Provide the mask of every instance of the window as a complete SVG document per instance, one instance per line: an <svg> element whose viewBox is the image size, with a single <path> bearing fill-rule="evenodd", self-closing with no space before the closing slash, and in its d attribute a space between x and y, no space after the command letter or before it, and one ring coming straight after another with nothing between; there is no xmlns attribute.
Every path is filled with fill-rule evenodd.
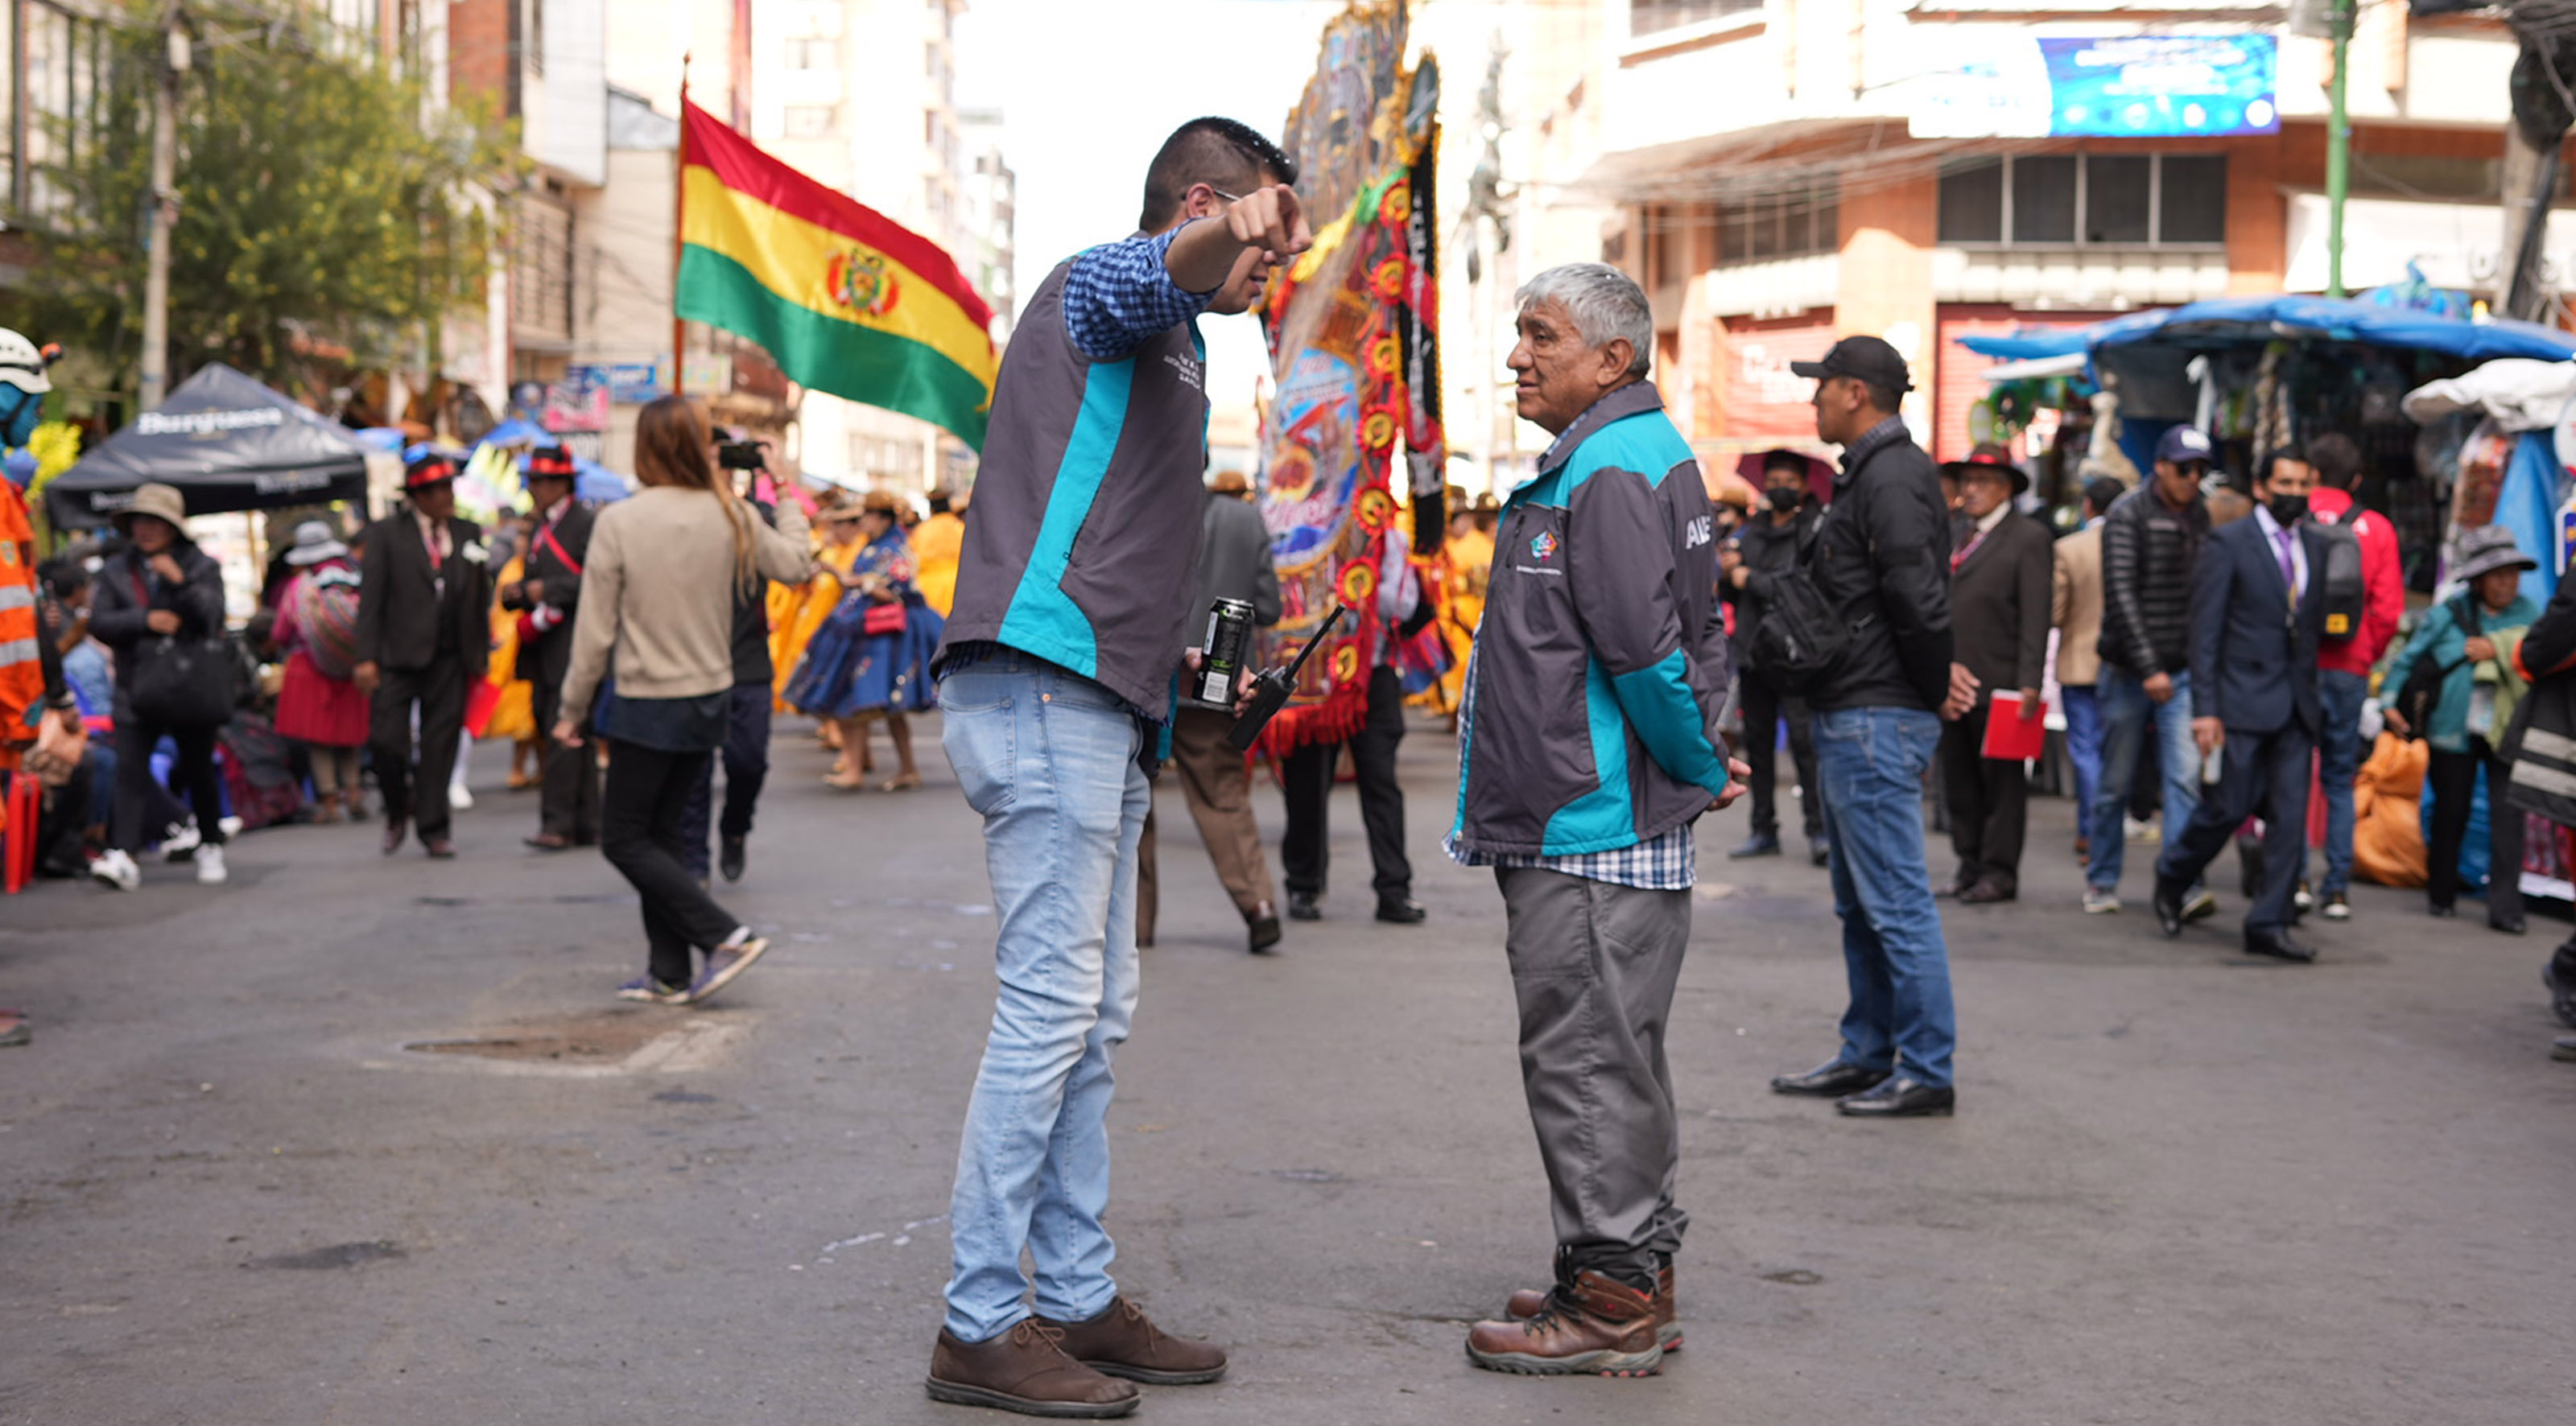
<svg viewBox="0 0 2576 1426"><path fill-rule="evenodd" d="M1718 263L1729 264L1836 251L1839 246L1838 184L1832 178L1787 191L1723 205L1718 210L1719 242Z"/></svg>
<svg viewBox="0 0 2576 1426"><path fill-rule="evenodd" d="M784 110L784 133L786 137L806 139L829 137L836 126L837 105L787 105Z"/></svg>
<svg viewBox="0 0 2576 1426"><path fill-rule="evenodd" d="M786 40L785 66L791 70L838 70L841 65L838 40L830 38L803 38Z"/></svg>
<svg viewBox="0 0 2576 1426"><path fill-rule="evenodd" d="M1765 0L1630 0L1630 34L1637 36L1698 24L1741 13L1762 10Z"/></svg>
<svg viewBox="0 0 2576 1426"><path fill-rule="evenodd" d="M2124 246L2210 245L2225 241L2226 158L2222 155L2119 154L2035 155L1968 161L1947 168L1940 177L1937 231L1941 243L2025 246L2115 245Z"/></svg>

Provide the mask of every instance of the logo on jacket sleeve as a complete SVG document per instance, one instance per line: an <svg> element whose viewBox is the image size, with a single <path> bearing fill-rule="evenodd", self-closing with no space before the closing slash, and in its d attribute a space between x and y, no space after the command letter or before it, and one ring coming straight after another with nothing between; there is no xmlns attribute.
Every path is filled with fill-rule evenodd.
<svg viewBox="0 0 2576 1426"><path fill-rule="evenodd" d="M1531 540L1531 550L1534 558L1544 561L1550 558L1559 546L1559 542L1552 532L1543 531Z"/></svg>
<svg viewBox="0 0 2576 1426"><path fill-rule="evenodd" d="M1704 515L1693 518L1686 527L1685 549L1690 549L1711 543L1713 539L1713 517Z"/></svg>

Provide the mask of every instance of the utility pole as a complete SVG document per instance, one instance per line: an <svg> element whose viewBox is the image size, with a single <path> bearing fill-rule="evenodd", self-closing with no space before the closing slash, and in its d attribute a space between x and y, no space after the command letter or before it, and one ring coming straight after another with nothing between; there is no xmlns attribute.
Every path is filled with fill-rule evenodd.
<svg viewBox="0 0 2576 1426"><path fill-rule="evenodd" d="M146 411L159 406L167 390L169 251L178 202L175 186L177 102L180 77L190 66L190 44L182 24L179 0L164 0L160 25L161 63L154 96L146 275L143 299L143 347L140 374L140 404Z"/></svg>
<svg viewBox="0 0 2576 1426"><path fill-rule="evenodd" d="M2332 47L2332 71L2329 88L2330 108L2326 176L2329 217L2327 242L2328 262L2328 297L2341 298L2347 296L2343 275L2345 209L2349 178L2350 130L2347 108L2347 94L2350 44L2355 28L2356 0L2331 0L2329 24Z"/></svg>

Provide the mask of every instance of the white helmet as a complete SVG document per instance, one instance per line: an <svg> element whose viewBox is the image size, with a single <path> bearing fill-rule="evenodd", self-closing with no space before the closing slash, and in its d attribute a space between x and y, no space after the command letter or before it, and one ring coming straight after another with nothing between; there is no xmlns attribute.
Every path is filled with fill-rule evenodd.
<svg viewBox="0 0 2576 1426"><path fill-rule="evenodd" d="M15 330L0 328L0 380L31 394L44 394L52 389L46 370L46 357L33 343Z"/></svg>

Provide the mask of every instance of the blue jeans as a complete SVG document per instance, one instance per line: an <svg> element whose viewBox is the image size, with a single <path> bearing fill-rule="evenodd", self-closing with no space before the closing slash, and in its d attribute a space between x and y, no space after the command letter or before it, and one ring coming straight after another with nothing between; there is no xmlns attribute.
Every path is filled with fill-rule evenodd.
<svg viewBox="0 0 2576 1426"><path fill-rule="evenodd" d="M2160 706L2150 699L2140 679L2105 662L2095 688L2103 727L2101 770L2088 815L2090 847L2087 880L2092 889L2115 891L2121 879L2125 839L2123 821L2150 721L2157 737L2163 782L2162 823L2167 844L2177 842L2198 801L2201 756L2192 736L2189 671L2172 672L2173 695Z"/></svg>
<svg viewBox="0 0 2576 1426"><path fill-rule="evenodd" d="M1837 914L1841 919L1851 1002L1841 1025L1843 1062L1877 1070L1896 1070L1932 1086L1952 1083L1956 1028L1944 939L1929 880L1922 827L1922 782L1939 735L1940 720L1930 711L1881 707L1814 712L1813 730Z"/></svg>
<svg viewBox="0 0 2576 1426"><path fill-rule="evenodd" d="M984 819L988 868L996 902L998 995L991 1032L967 1111L951 1208L954 1276L947 1289L946 1328L967 1343L992 1339L1029 1315L1022 1249L1034 1260L1036 1311L1055 1320L1085 1320L1107 1309L1118 1291L1107 1271L1115 1248L1100 1222L1109 1194L1109 1145L1104 1120L1113 1092L1112 1052L1127 1037L1140 981L1135 931L1138 845L1151 791L1138 762L1140 728L1133 714L1103 686L1041 660L1007 650L951 669L940 685L944 746L968 802Z"/></svg>
<svg viewBox="0 0 2576 1426"><path fill-rule="evenodd" d="M2337 669L2320 672L2321 732L2318 746L2320 779L2327 810L2323 876L2318 888L2320 895L2347 891L2351 878L2356 817L2355 783L2362 760L2360 717L2367 690L2366 677Z"/></svg>
<svg viewBox="0 0 2576 1426"><path fill-rule="evenodd" d="M2060 692L2065 723L2068 754L2073 771L2079 832L2089 838L2090 811L2101 770L2103 734L2099 703L2094 686L2062 686Z"/></svg>

